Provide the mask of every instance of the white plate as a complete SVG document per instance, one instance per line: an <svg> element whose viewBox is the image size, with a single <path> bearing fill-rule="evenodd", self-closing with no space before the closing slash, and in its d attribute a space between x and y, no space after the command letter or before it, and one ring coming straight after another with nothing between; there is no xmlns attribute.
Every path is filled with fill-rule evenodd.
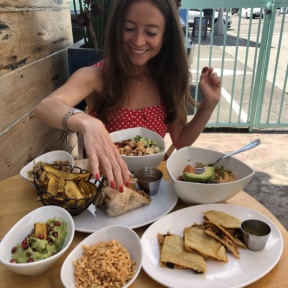
<svg viewBox="0 0 288 288"><path fill-rule="evenodd" d="M151 223L170 212L174 207L177 203L178 197L171 184L164 180L161 181L157 195L151 196L152 200L150 204L136 209L123 214L116 217L110 218L105 215L99 208L95 212L95 207L96 206L92 205L86 210L82 213L78 215L73 217L74 222L76 231L88 233L92 233L102 228L113 225L123 225L127 227L132 229L140 227Z"/></svg>
<svg viewBox="0 0 288 288"><path fill-rule="evenodd" d="M187 288L199 288L232 288L243 287L258 280L268 273L277 263L281 256L283 249L283 240L280 232L273 222L263 215L257 212L244 207L228 204L204 204L186 208L169 214L155 222L146 230L141 239L143 250L143 268L148 275L156 281L168 287ZM200 223L203 219L203 212L209 210L219 210L230 214L242 220L255 218L264 221L271 226L271 233L264 249L257 252L246 249L238 248L242 258L238 260L229 253L227 253L229 261L227 264L214 261L206 261L207 267L207 272L203 274L196 274L190 270L181 270L165 268L160 268L159 263L159 250L157 240L157 233L167 233L167 231L182 236L184 227L190 226L195 222Z"/></svg>

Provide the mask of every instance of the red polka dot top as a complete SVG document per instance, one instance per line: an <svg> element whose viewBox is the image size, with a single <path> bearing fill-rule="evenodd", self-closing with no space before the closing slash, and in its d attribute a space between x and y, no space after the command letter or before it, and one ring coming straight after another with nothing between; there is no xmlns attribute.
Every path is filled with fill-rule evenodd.
<svg viewBox="0 0 288 288"><path fill-rule="evenodd" d="M164 122L165 116L164 105L160 104L158 105L147 108L137 110L125 108L120 108L109 112L107 116L108 123L104 125L109 133L116 131L129 128L140 127L146 128L151 130L155 132L164 137L167 131L168 127ZM93 108L88 114L96 118L96 113ZM103 69L103 63L102 61L95 64L95 65Z"/></svg>

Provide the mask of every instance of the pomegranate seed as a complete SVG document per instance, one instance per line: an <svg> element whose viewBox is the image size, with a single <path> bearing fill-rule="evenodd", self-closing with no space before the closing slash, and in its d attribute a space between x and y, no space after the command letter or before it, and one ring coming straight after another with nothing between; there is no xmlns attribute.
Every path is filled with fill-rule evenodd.
<svg viewBox="0 0 288 288"><path fill-rule="evenodd" d="M27 261L27 263L35 262L34 261L34 259L33 258L29 258Z"/></svg>
<svg viewBox="0 0 288 288"><path fill-rule="evenodd" d="M11 259L10 263L16 263L18 262L14 259Z"/></svg>
<svg viewBox="0 0 288 288"><path fill-rule="evenodd" d="M46 237L48 238L46 239L48 243L52 243L51 242L53 243L53 241L50 237Z"/></svg>
<svg viewBox="0 0 288 288"><path fill-rule="evenodd" d="M58 221L55 221L54 224L56 226L60 226L62 224Z"/></svg>
<svg viewBox="0 0 288 288"><path fill-rule="evenodd" d="M56 238L58 238L58 232L56 231L51 234Z"/></svg>
<svg viewBox="0 0 288 288"><path fill-rule="evenodd" d="M24 248L24 250L28 249L29 246L27 244L23 244L21 246L23 250Z"/></svg>
<svg viewBox="0 0 288 288"><path fill-rule="evenodd" d="M44 239L44 235L42 234L40 234L38 238L40 239Z"/></svg>
<svg viewBox="0 0 288 288"><path fill-rule="evenodd" d="M20 243L23 245L27 245L27 239L26 238Z"/></svg>
<svg viewBox="0 0 288 288"><path fill-rule="evenodd" d="M16 246L12 248L11 253L15 253L17 251L17 247Z"/></svg>

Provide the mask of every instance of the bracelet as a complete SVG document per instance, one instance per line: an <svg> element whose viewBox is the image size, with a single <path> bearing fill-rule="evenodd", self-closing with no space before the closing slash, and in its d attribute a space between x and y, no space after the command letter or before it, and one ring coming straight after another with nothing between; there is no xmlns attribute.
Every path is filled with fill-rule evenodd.
<svg viewBox="0 0 288 288"><path fill-rule="evenodd" d="M74 132L72 131L68 128L68 123L67 123L69 118L73 115L79 113L84 113L84 111L74 108L73 108L69 110L64 116L62 120L62 125L65 131L68 132Z"/></svg>

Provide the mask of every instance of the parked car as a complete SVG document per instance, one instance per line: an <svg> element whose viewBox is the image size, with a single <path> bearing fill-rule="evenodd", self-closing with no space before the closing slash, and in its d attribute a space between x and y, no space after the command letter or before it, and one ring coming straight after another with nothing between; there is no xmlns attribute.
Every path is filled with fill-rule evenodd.
<svg viewBox="0 0 288 288"><path fill-rule="evenodd" d="M239 8L231 8L231 13L232 15L237 14L238 14L239 10Z"/></svg>
<svg viewBox="0 0 288 288"><path fill-rule="evenodd" d="M261 8L253 8L253 14L252 12L252 8L242 8L242 18L246 18L247 19L251 18L252 15L252 18L259 17L260 17L261 13L261 9L262 9L262 19L264 16L264 9Z"/></svg>
<svg viewBox="0 0 288 288"><path fill-rule="evenodd" d="M194 23L194 18L196 17L200 17L200 13L201 14L199 9L189 9L188 19L189 25L189 27L192 27ZM219 13L218 9L215 9L214 21L214 25L217 22ZM230 28L232 24L232 21L230 16L228 14L228 19L227 28ZM223 12L223 21L226 26L226 12ZM204 17L203 11L202 13L202 17Z"/></svg>

